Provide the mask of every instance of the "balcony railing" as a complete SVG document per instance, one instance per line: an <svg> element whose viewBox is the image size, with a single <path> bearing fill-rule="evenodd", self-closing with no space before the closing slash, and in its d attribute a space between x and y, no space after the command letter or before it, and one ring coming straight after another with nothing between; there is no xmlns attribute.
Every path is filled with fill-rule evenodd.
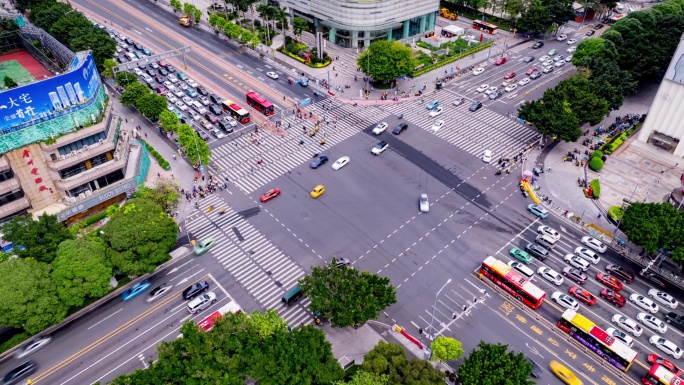
<svg viewBox="0 0 684 385"><path fill-rule="evenodd" d="M58 171L78 163L83 162L95 156L111 150L115 149L115 144L111 141L106 139L102 139L98 142L90 145L84 145L81 149L65 155L60 155L59 160L57 161L48 161L47 165L51 170Z"/></svg>

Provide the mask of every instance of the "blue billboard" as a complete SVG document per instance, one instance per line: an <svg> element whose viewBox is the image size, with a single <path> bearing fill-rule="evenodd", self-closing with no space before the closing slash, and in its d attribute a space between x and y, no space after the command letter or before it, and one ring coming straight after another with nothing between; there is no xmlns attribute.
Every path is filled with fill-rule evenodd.
<svg viewBox="0 0 684 385"><path fill-rule="evenodd" d="M88 106L90 101L95 97L101 85L99 75L90 51L77 54L78 59L73 62L68 72L51 78L8 90L0 93L0 136L21 130L43 121L68 114Z"/></svg>

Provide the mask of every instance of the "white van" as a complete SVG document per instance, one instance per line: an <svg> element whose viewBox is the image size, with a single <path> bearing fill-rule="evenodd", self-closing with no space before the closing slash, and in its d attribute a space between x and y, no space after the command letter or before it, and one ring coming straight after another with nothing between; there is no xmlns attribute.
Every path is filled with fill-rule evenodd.
<svg viewBox="0 0 684 385"><path fill-rule="evenodd" d="M197 101L192 101L190 104L192 108L200 114L203 114L207 112L206 108L199 102Z"/></svg>

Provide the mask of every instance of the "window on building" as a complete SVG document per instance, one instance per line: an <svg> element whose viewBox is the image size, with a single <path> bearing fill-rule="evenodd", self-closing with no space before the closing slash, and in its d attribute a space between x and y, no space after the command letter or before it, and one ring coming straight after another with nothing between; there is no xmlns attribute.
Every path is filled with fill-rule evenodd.
<svg viewBox="0 0 684 385"><path fill-rule="evenodd" d="M20 189L19 190L11 191L0 195L0 206L2 206L8 204L24 197L24 191Z"/></svg>
<svg viewBox="0 0 684 385"><path fill-rule="evenodd" d="M92 167L95 167L110 161L110 160L107 156L108 153L104 153L94 157L90 160Z"/></svg>
<svg viewBox="0 0 684 385"><path fill-rule="evenodd" d="M65 155L71 153L71 152L80 150L84 145L91 145L97 143L101 139L106 139L107 134L105 130L104 132L97 133L85 138L73 142L60 147L58 151L60 155Z"/></svg>
<svg viewBox="0 0 684 385"><path fill-rule="evenodd" d="M86 168L85 163L80 163L66 168L59 171L60 177L62 179L66 179L86 171Z"/></svg>
<svg viewBox="0 0 684 385"><path fill-rule="evenodd" d="M14 174L12 170L10 169L0 172L0 182L3 182L8 180L14 178Z"/></svg>

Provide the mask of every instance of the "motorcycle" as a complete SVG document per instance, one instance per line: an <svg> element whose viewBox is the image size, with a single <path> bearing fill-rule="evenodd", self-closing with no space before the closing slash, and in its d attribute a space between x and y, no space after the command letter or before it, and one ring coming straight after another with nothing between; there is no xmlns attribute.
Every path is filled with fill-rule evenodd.
<svg viewBox="0 0 684 385"><path fill-rule="evenodd" d="M403 114L400 114L398 117L398 119L402 119L403 118Z"/></svg>

